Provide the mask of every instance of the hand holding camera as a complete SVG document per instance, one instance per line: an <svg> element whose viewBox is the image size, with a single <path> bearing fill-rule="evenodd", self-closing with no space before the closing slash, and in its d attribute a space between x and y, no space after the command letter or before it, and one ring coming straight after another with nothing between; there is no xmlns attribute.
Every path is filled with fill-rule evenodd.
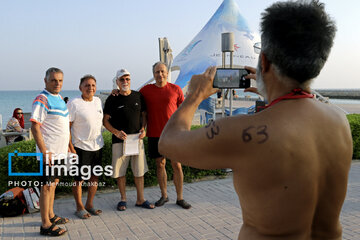
<svg viewBox="0 0 360 240"><path fill-rule="evenodd" d="M247 76L247 75L251 73L251 72L244 68L218 68L213 82L213 87L222 89L225 88L249 88L250 86L250 79L245 77Z"/></svg>

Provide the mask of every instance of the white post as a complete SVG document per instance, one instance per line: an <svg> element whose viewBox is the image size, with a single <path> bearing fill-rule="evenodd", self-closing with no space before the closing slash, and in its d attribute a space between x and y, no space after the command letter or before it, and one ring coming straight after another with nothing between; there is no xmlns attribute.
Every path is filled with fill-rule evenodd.
<svg viewBox="0 0 360 240"><path fill-rule="evenodd" d="M168 71L168 82L172 83L171 78L171 66L173 61L172 50L170 46L169 42L166 37L162 38L159 38L159 53L160 61L165 63L167 65Z"/></svg>
<svg viewBox="0 0 360 240"><path fill-rule="evenodd" d="M233 62L234 42L234 34L233 32L230 32L226 33L222 33L221 36L222 59L222 64L224 69L225 67L226 52L229 52L230 54L230 64L229 68L231 69L233 66ZM229 105L230 110L229 115L232 116L232 104L233 98L232 93L232 89L228 89L229 94L229 101L230 107ZM223 103L222 106L222 117L224 117L225 107L225 99L224 90L222 90Z"/></svg>

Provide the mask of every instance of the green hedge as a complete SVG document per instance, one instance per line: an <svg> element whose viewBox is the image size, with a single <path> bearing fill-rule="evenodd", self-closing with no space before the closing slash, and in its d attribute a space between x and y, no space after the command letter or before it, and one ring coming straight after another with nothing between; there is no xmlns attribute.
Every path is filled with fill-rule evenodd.
<svg viewBox="0 0 360 240"><path fill-rule="evenodd" d="M347 117L350 124L353 141L353 159L360 159L360 114L348 114Z"/></svg>
<svg viewBox="0 0 360 240"><path fill-rule="evenodd" d="M18 142L0 149L0 194L13 186L8 186L8 181L31 182L36 181L38 177L8 176L8 154L15 151L27 153L35 153L35 140L29 140L31 141ZM12 158L12 172L38 172L39 170L38 161L33 157L18 157ZM205 176L224 175L224 173L220 170L202 170L189 167L183 165L184 181L187 182L192 182L193 180L201 178ZM145 174L144 179L145 186L152 186L157 185L156 168L155 160L150 159L147 153L147 137L144 141L149 171ZM111 165L111 157L112 153L111 144L111 134L106 131L103 135L105 143L103 150L103 157L102 161L103 167L107 165ZM106 187L116 187L116 182L113 178L101 175L98 182L104 182ZM126 175L127 185L134 185L133 175L130 166ZM171 180L173 176L171 164L166 164L168 179ZM56 191L65 192L71 192L71 187L67 186L59 186ZM69 176L61 177L61 182L66 182L71 183L74 179ZM191 128L195 129L202 126L194 126Z"/></svg>

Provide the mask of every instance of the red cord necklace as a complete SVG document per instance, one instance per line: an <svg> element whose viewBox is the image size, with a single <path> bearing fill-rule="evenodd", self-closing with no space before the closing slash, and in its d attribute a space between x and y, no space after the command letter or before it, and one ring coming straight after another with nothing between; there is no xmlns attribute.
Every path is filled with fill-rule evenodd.
<svg viewBox="0 0 360 240"><path fill-rule="evenodd" d="M268 108L279 102L283 100L293 99L308 98L314 98L314 95L306 92L303 89L299 88L295 88L297 89L293 89L291 93L285 95L275 99L267 106L265 107Z"/></svg>

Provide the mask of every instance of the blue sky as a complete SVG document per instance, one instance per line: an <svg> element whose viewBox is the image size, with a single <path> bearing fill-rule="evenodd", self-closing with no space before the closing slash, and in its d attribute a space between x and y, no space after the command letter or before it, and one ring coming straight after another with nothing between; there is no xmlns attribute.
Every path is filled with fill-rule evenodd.
<svg viewBox="0 0 360 240"><path fill-rule="evenodd" d="M152 77L151 65L159 59L158 48L158 37L165 37L169 39L173 52L174 58L182 50L205 25L221 4L223 0L183 0L179 1L151 0L117 0L65 0L61 1L45 0L0 0L0 90L35 90L42 89L44 85L42 81L46 69L51 66L60 67L65 72L63 89L77 89L79 80L84 74L94 74L98 81L98 89L112 89L112 79L119 68L126 68L132 73L132 88L136 88ZM356 58L360 53L360 26L359 1L353 0L340 1L336 0L323 0L330 15L337 21L338 30L333 49L328 61L322 72L313 84L313 88L360 88L358 73L353 71L359 69L360 65ZM252 30L258 32L261 11L275 1L259 0L253 1L235 0L240 7L240 11Z"/></svg>

